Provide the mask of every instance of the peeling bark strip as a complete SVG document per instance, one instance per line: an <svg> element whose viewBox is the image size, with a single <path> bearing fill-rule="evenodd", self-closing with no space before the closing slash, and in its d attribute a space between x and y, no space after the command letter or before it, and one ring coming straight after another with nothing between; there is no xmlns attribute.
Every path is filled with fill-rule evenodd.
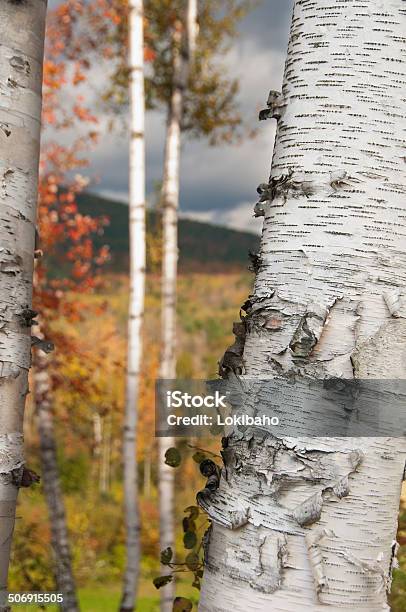
<svg viewBox="0 0 406 612"><path fill-rule="evenodd" d="M33 471L23 466L13 471L12 476L12 481L14 485L18 488L23 488L21 487L27 488L31 486L36 483L39 483L41 479L40 476Z"/></svg>
<svg viewBox="0 0 406 612"><path fill-rule="evenodd" d="M406 319L406 295L399 289L389 290L383 293L383 297L389 312L391 316L397 318L401 317Z"/></svg>
<svg viewBox="0 0 406 612"><path fill-rule="evenodd" d="M307 307L307 310L301 318L298 326L289 345L292 352L295 357L308 357L320 339L330 308L319 304L312 304Z"/></svg>
<svg viewBox="0 0 406 612"><path fill-rule="evenodd" d="M14 470L18 469L24 465L24 445L22 433L16 432L18 433L0 434L0 476L11 474Z"/></svg>
<svg viewBox="0 0 406 612"><path fill-rule="evenodd" d="M304 196L309 197L313 194L315 189L311 181L307 180L304 176L295 176L292 167L287 174L282 174L277 177L271 177L268 183L260 184L257 188L260 198L256 207L258 207L257 212L261 211L261 204L265 202L276 205L275 200L280 199L283 201L278 205L284 205L289 197L298 198ZM264 216L258 214L255 216ZM263 212L266 209L262 208Z"/></svg>
<svg viewBox="0 0 406 612"><path fill-rule="evenodd" d="M334 536L334 533L325 529L321 529L314 532L309 532L305 537L306 543L308 550L309 560L315 583L316 591L318 598L322 590L328 588L328 582L324 565L321 544L325 537L330 536Z"/></svg>
<svg viewBox="0 0 406 612"><path fill-rule="evenodd" d="M130 129L129 158L129 220L130 242L130 290L128 324L127 370L125 416L123 437L124 489L125 523L126 527L126 568L124 573L123 590L120 606L120 612L131 612L136 606L136 602L140 557L140 521L138 505L137 448L137 432L142 352L142 326L144 306L146 257L145 198L145 142L144 135L145 123L144 68L143 0L129 0L129 11Z"/></svg>
<svg viewBox="0 0 406 612"><path fill-rule="evenodd" d="M281 98L283 112L275 113L272 106L278 96L272 95L263 117L279 115L270 180L260 185L256 214L265 217L254 292L244 305L246 333L242 360L246 379L282 378L291 382L300 377L327 380L367 378L379 379L383 389L393 392L395 379L406 379L406 241L406 166L404 162L406 120L404 31L406 27L406 6L404 0L296 0ZM386 592L389 587L396 554L395 540L401 483L404 473L406 449L404 441L390 438L285 438L263 431L233 432L223 450L224 466L218 487L204 495L203 503L213 523L199 608L201 612L257 612L270 609L280 612L298 610L311 612L364 610L378 612L389 610ZM285 391L286 413L289 418L289 402L301 402L296 385L290 395ZM245 523L237 527L231 517L245 515Z"/></svg>
<svg viewBox="0 0 406 612"><path fill-rule="evenodd" d="M246 333L246 328L245 321L233 323L233 332L235 336L235 341L226 351L219 363L219 375L223 378L227 378L232 373L238 376L242 374L244 370L243 357Z"/></svg>
<svg viewBox="0 0 406 612"><path fill-rule="evenodd" d="M0 589L6 589L10 547L14 523L15 507L19 481L15 473L23 467L23 418L25 399L28 389L28 373L31 347L30 328L21 315L31 309L39 153L41 108L42 67L46 6L46 0L26 0L22 2L0 2L0 248L0 493L0 572Z"/></svg>
<svg viewBox="0 0 406 612"><path fill-rule="evenodd" d="M262 121L267 119L274 118L278 120L281 118L283 110L285 106L284 99L281 93L275 90L271 90L268 95L267 104L267 108L260 111L259 116L259 120Z"/></svg>

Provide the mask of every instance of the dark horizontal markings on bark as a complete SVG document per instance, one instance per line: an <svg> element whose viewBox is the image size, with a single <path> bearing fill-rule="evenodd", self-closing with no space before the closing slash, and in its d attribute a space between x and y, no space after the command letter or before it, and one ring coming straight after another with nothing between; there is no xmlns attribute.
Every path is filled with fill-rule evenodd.
<svg viewBox="0 0 406 612"><path fill-rule="evenodd" d="M9 61L10 66L16 70L20 72L25 72L25 74L29 75L31 71L31 67L29 62L23 58L19 56L13 56Z"/></svg>
<svg viewBox="0 0 406 612"><path fill-rule="evenodd" d="M132 212L135 211L139 212L140 210L144 210L145 206L145 201L141 201L143 202L137 202L137 204L131 206L130 212L130 218L133 218L131 215ZM138 221L138 223L144 223L144 220L140 218L136 217L136 221Z"/></svg>
<svg viewBox="0 0 406 612"><path fill-rule="evenodd" d="M140 373L140 370L128 370L127 373L128 376L131 377L138 377Z"/></svg>

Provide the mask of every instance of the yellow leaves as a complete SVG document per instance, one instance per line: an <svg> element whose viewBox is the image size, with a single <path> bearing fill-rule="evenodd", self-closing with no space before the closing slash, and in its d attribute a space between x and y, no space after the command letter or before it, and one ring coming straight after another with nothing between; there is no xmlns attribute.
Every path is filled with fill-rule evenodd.
<svg viewBox="0 0 406 612"><path fill-rule="evenodd" d="M74 511L69 513L69 527L72 532L76 534L85 534L89 531L91 513L89 513L89 508L85 507L82 511L82 509L75 508Z"/></svg>

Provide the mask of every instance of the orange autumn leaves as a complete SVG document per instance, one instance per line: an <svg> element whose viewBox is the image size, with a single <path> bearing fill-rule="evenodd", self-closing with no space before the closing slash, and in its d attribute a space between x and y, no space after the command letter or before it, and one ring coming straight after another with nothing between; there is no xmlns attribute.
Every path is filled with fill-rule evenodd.
<svg viewBox="0 0 406 612"><path fill-rule="evenodd" d="M100 268L109 257L109 251L107 245L95 250L93 236L101 233L108 220L103 217L96 218L81 214L76 201L77 195L89 182L78 172L88 165L88 152L97 140L97 118L85 104L84 87L87 83L89 62L82 53L83 41L77 21L84 9L84 3L79 0L63 3L50 13L48 19L43 81L43 143L40 164L38 215L38 238L36 248L37 255L34 294L34 309L40 313L42 332L54 342L56 351L51 361L52 379L55 387L62 383L56 374L59 362L69 360L73 354L79 355L91 365L91 360L85 347L81 347L81 340L57 325L61 318L73 322L81 320L89 310L88 304L79 297L81 293L89 292L100 284ZM48 262L57 273L50 274ZM75 299L68 297L75 292ZM96 309L92 314L97 315Z"/></svg>
<svg viewBox="0 0 406 612"><path fill-rule="evenodd" d="M93 285L91 277L95 272L95 267L101 266L108 256L107 246L95 253L92 244L92 234L101 232L108 219L96 219L86 215L81 215L77 207L76 196L88 183L80 174L71 175L89 164L85 155L97 140L97 118L84 103L85 99L80 87L86 82L90 65L82 52L85 42L76 22L83 13L86 5L82 0L63 2L48 16L43 82L43 110L44 142L40 166L39 209L38 223L41 249L48 255L64 258L65 269L67 263L71 264L67 278L74 279L73 284L79 288L83 281L88 287ZM46 264L41 259L37 268L42 287L46 274ZM66 96L67 85L72 93L70 98ZM66 279L60 278L61 283L66 289ZM65 247L57 253L62 241ZM70 144L59 144L67 140Z"/></svg>

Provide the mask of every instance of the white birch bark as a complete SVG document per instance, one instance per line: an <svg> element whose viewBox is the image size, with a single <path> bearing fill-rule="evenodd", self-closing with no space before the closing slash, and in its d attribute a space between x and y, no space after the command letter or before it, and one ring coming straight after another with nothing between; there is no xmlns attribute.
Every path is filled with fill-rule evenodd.
<svg viewBox="0 0 406 612"><path fill-rule="evenodd" d="M106 493L110 490L111 470L111 444L112 432L111 415L108 415L102 419L102 452L99 485L99 492Z"/></svg>
<svg viewBox="0 0 406 612"><path fill-rule="evenodd" d="M18 489L18 477L24 464L23 447L23 421L25 398L28 391L28 372L30 365L30 329L26 322L25 314L31 306L40 139L42 71L46 5L46 0L29 0L17 2L2 0L0 7L0 195L1 213L0 236L0 473L0 590L6 590L10 548L14 525L16 501Z"/></svg>
<svg viewBox="0 0 406 612"><path fill-rule="evenodd" d="M197 0L189 0L187 4L186 21L187 21L186 28L186 40L188 55L189 63L190 65L188 69L191 67L196 49L196 41L198 33L198 5Z"/></svg>
<svg viewBox="0 0 406 612"><path fill-rule="evenodd" d="M53 416L50 398L51 386L47 358L41 351L37 351L34 361L34 385L35 407L40 444L40 453L42 472L42 480L47 503L51 529L51 542L53 557L55 565L55 575L57 591L64 594L63 602L59 608L65 612L78 612L79 606L76 591L76 587L72 569L72 562L64 501L59 476Z"/></svg>
<svg viewBox="0 0 406 612"><path fill-rule="evenodd" d="M176 23L173 38L173 89L168 111L162 192L163 215L162 292L162 349L160 371L160 379L176 379L176 290L178 255L178 218L180 171L181 127L183 115L183 104L184 92L187 85L192 51L194 51L196 35L197 0L187 0L187 6L185 24L185 32L183 36L180 25ZM160 527L160 546L162 551L168 547L174 548L175 535L174 518L174 470L165 464L165 451L176 443L173 438L159 438L159 505ZM174 584L170 583L161 589L161 612L171 612L174 598ZM162 568L166 572L168 568Z"/></svg>
<svg viewBox="0 0 406 612"><path fill-rule="evenodd" d="M129 0L129 58L130 80L130 131L129 176L130 286L128 332L127 377L125 419L123 442L124 468L124 484L127 564L125 572L122 599L120 607L121 612L131 611L135 608L140 557L140 523L138 507L137 449L136 445L141 361L142 357L142 326L144 307L146 252L145 239L145 142L144 137L145 121L144 74L143 0Z"/></svg>
<svg viewBox="0 0 406 612"><path fill-rule="evenodd" d="M280 116L273 158L268 202L263 203L265 218L254 294L250 299L244 357L245 376L250 378L285 377L294 374L322 379L330 377L388 379L406 379L406 335L405 150L406 102L404 93L406 8L404 0L296 0L294 11L282 95L278 102ZM388 609L387 597L395 555L398 508L405 461L405 444L393 438L277 438L267 434L248 442L249 432L243 438L230 437L220 487L205 504L213 521L199 611L206 612L325 610L381 612ZM286 397L286 413L297 398Z"/></svg>
<svg viewBox="0 0 406 612"><path fill-rule="evenodd" d="M98 485L97 489L99 493L101 491L102 473L101 459L102 453L103 436L103 432L102 417L97 413L99 412L94 412L93 417L93 445L92 462L92 482L96 483L97 481Z"/></svg>

